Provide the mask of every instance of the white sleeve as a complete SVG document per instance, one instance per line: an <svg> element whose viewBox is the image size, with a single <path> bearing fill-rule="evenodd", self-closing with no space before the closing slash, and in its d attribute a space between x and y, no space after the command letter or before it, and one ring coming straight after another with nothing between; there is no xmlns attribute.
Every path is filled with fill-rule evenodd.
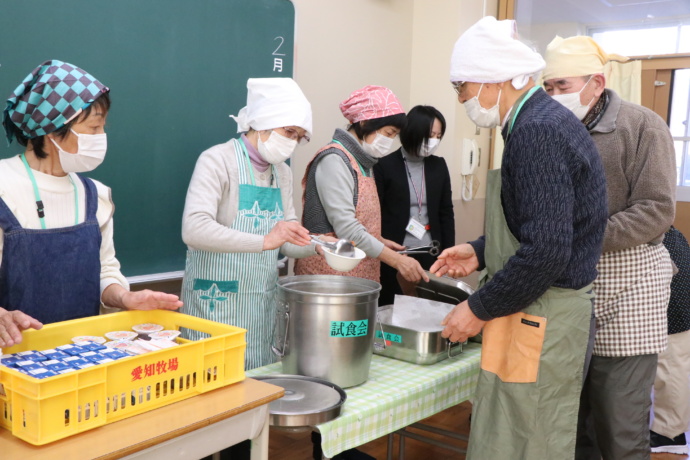
<svg viewBox="0 0 690 460"><path fill-rule="evenodd" d="M130 289L128 282L120 270L120 263L116 257L113 236L114 230L113 225L114 204L112 200L110 188L94 180L98 194L98 203L97 218L100 227L102 239L100 249L100 257L101 267L100 286L101 294L110 284L118 284L122 286L126 289Z"/></svg>
<svg viewBox="0 0 690 460"><path fill-rule="evenodd" d="M196 164L187 193L183 215L182 230L182 239L191 248L208 251L231 253L257 253L263 250L263 236L237 231L226 225L221 224L218 220L219 207L221 203L231 199L237 202L239 197L238 190L238 172L229 169L218 150L210 149L201 154Z"/></svg>

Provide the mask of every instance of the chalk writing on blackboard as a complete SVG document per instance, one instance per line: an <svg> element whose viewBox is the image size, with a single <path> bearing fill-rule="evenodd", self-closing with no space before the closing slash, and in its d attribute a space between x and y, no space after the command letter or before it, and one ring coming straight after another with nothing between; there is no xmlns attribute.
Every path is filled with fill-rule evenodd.
<svg viewBox="0 0 690 460"><path fill-rule="evenodd" d="M272 54L274 56L273 69L274 72L283 72L283 59L279 56L284 56L287 54L279 52L280 49L284 43L284 37L280 36L274 37L274 41L279 40L280 42L277 47Z"/></svg>

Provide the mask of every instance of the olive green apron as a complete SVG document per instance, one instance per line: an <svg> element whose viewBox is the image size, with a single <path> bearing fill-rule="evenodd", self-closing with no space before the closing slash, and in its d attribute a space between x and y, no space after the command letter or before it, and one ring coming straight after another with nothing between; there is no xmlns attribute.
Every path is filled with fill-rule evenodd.
<svg viewBox="0 0 690 460"><path fill-rule="evenodd" d="M473 402L471 428L467 459L478 460L558 460L574 458L578 409L583 377L583 370L590 329L593 296L591 285L578 290L551 287L536 301L520 312L489 321L483 328L481 368L477 390ZM501 181L500 170L490 171L487 184L485 269L482 275L482 284L488 281L517 251L519 244L507 226L501 203Z"/></svg>

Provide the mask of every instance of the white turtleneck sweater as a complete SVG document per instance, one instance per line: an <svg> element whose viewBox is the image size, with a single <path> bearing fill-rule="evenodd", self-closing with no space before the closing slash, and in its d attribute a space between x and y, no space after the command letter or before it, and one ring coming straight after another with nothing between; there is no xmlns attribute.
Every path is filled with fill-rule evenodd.
<svg viewBox="0 0 690 460"><path fill-rule="evenodd" d="M33 170L45 211L46 228L57 228L75 225L75 202L74 189L70 176L77 187L78 199L78 222L84 222L86 210L85 204L85 190L83 184L76 174L62 177L53 176ZM23 228L40 229L41 225L36 209L36 201L32 184L21 158L17 155L11 158L0 160L0 195ZM102 238L100 250L101 272L100 281L101 295L105 288L114 283L119 284L128 289L128 282L120 271L120 262L116 259L113 238L113 219L114 205L111 199L110 188L97 181L92 179L97 188L98 200L97 218L101 230ZM2 253L4 238L2 229L0 229L0 265L2 261Z"/></svg>

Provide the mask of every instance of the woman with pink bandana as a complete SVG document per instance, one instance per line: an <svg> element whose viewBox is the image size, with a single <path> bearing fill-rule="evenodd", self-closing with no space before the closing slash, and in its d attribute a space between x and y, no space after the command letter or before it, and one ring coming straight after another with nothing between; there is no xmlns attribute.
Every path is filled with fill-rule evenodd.
<svg viewBox="0 0 690 460"><path fill-rule="evenodd" d="M318 151L307 167L303 181L303 224L312 234L333 236L351 241L368 255L355 269L346 273L335 271L328 266L322 257L310 257L296 261L295 273L299 275L312 274L333 274L360 277L378 282L380 278L380 260L396 269L406 280L414 282L427 278L421 265L415 259L395 252L405 248L395 242L381 238L381 216L377 190L373 175L373 168L379 159L395 151L394 140L406 123L406 115L399 101L390 89L380 86L367 86L354 92L340 104L341 111L350 124L346 130L336 129L331 142Z"/></svg>

